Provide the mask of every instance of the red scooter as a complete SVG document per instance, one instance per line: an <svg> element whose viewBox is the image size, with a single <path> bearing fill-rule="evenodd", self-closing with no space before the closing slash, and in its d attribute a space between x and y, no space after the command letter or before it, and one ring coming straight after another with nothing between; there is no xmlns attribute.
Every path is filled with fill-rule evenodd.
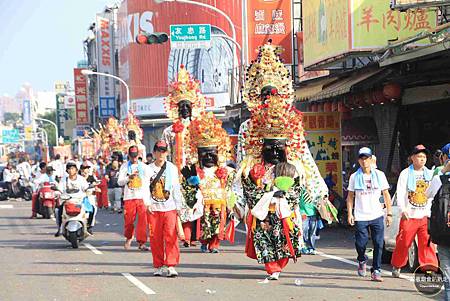
<svg viewBox="0 0 450 301"><path fill-rule="evenodd" d="M59 193L51 188L55 185L48 183L50 182L45 182L38 191L37 209L36 212L41 215L46 219L50 219L54 214L55 207L59 205Z"/></svg>

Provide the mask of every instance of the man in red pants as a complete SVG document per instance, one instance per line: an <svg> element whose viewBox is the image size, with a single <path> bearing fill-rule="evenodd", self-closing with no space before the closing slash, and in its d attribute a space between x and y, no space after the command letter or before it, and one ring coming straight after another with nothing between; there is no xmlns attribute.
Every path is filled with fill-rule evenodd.
<svg viewBox="0 0 450 301"><path fill-rule="evenodd" d="M140 250L149 250L145 245L147 238L147 219L145 202L148 202L149 192L147 183L149 182L149 169L147 165L138 160L138 150L137 146L131 146L128 150L128 154L129 160L123 163L119 171L118 184L121 186L125 186L123 199L124 201L124 236L127 238L124 246L125 250L130 248L134 231L134 223L137 214L138 220L136 230L136 237Z"/></svg>
<svg viewBox="0 0 450 301"><path fill-rule="evenodd" d="M153 265L155 269L154 276L162 276L165 271L165 267L167 267L167 277L174 277L178 276L175 266L179 263L179 249L177 232L178 214L182 205L182 199L179 180L178 171L175 165L167 161L168 151L168 146L165 141L161 140L154 145L154 155L155 161L149 165L150 175L150 191L151 195L148 207L148 214L150 243L153 259Z"/></svg>
<svg viewBox="0 0 450 301"><path fill-rule="evenodd" d="M393 267L392 272L393 277L399 277L401 268L407 263L408 251L416 236L418 237L418 250L419 262L421 266L428 265L438 267L435 246L429 243L429 236L427 228L428 217L430 216L432 199L428 199L425 192L428 187L432 177L432 171L426 168L425 165L429 151L422 145L418 145L413 148L411 155L412 164L400 173L397 185L397 201L402 214L399 228L399 232L396 239L396 246L392 258L391 263Z"/></svg>

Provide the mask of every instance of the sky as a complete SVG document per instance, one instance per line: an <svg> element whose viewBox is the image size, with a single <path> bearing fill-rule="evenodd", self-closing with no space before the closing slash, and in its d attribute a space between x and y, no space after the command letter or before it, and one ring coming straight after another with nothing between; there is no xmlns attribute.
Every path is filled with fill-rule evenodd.
<svg viewBox="0 0 450 301"><path fill-rule="evenodd" d="M79 60L84 59L83 46L82 42L87 36L89 27L95 20L96 13L103 11L106 5L116 3L116 0L0 0L0 96L6 94L13 96L19 91L23 83L29 82L35 91L53 91L54 82L58 80L69 81L73 84L73 69Z"/></svg>

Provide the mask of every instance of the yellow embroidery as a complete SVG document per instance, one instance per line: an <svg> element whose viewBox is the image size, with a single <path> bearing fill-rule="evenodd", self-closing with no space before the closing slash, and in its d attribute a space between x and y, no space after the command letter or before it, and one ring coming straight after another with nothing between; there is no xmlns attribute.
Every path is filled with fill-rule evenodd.
<svg viewBox="0 0 450 301"><path fill-rule="evenodd" d="M427 203L428 200L426 196L425 192L428 187L428 183L423 180L418 180L416 183L416 191L414 192L409 192L408 195L409 201L413 206L420 207L425 207Z"/></svg>

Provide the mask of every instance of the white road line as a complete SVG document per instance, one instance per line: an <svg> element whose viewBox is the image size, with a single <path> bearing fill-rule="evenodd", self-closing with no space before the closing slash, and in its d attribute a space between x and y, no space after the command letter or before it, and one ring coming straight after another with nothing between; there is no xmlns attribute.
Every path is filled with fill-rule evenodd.
<svg viewBox="0 0 450 301"><path fill-rule="evenodd" d="M343 258L334 255L330 255L319 251L317 251L317 254L323 257L329 258L335 260L348 264L355 266L358 266L358 263L354 261L353 261ZM410 276L404 275L400 275L400 278L407 280L411 282L414 282L414 278ZM387 271L382 269L381 272L385 275L391 276L391 272ZM238 233L246 234L246 231L239 229L235 229L235 231L240 232ZM367 266L367 269L370 271L371 266Z"/></svg>
<svg viewBox="0 0 450 301"><path fill-rule="evenodd" d="M120 273L133 284L140 289L146 294L149 295L153 295L157 293L152 290L152 289L148 287L139 280L133 276L129 273Z"/></svg>
<svg viewBox="0 0 450 301"><path fill-rule="evenodd" d="M347 259L336 256L323 253L324 252L317 251L317 254L323 257L324 257L332 259L345 263L355 266L358 266L358 263ZM410 282L414 282L414 278L409 276L404 275L400 275L400 278L410 281ZM391 272L381 269L381 272L385 275L391 276ZM371 266L367 265L367 267L366 269L370 271Z"/></svg>
<svg viewBox="0 0 450 301"><path fill-rule="evenodd" d="M85 246L89 249L95 254L98 255L102 255L103 253L95 248L95 247L88 243L84 243Z"/></svg>
<svg viewBox="0 0 450 301"><path fill-rule="evenodd" d="M13 205L7 204L9 205L0 205L0 209L13 209L14 208Z"/></svg>

